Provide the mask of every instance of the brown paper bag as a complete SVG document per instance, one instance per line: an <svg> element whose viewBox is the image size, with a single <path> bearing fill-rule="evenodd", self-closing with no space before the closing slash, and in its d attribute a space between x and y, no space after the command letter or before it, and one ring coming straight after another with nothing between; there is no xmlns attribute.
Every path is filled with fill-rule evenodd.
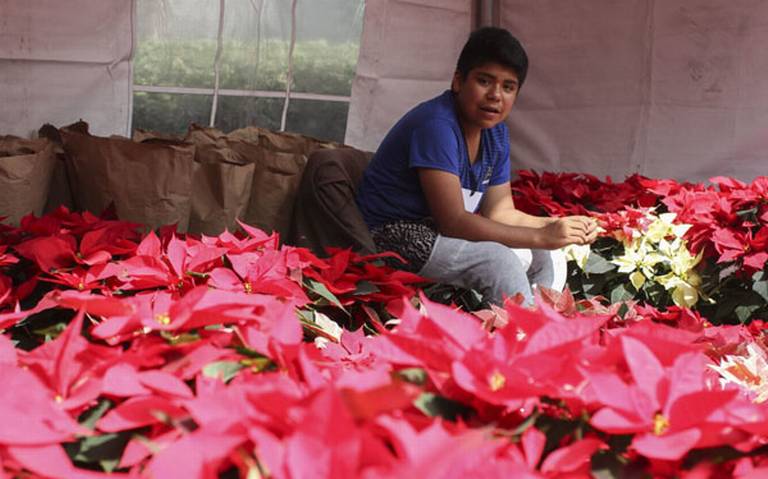
<svg viewBox="0 0 768 479"><path fill-rule="evenodd" d="M5 222L12 225L18 225L21 218L26 215L32 213L39 216L43 213L50 187L56 160L53 149L53 144L46 139L29 140L11 136L1 136L0 141L0 216L7 216Z"/></svg>
<svg viewBox="0 0 768 479"><path fill-rule="evenodd" d="M48 196L44 210L44 214L51 212L63 206L71 210L74 210L74 205L71 188L67 171L66 156L61 148L54 147L54 161L55 165L53 171L51 183L49 189Z"/></svg>
<svg viewBox="0 0 768 479"><path fill-rule="evenodd" d="M279 232L282 238L286 238L288 234L295 200L302 173L306 163L306 158L303 154L276 152L263 150L257 159L253 179L253 184L249 204L244 219L245 223L259 228L268 233L275 231Z"/></svg>
<svg viewBox="0 0 768 479"><path fill-rule="evenodd" d="M188 143L157 140L139 143L126 139L97 137L63 128L61 132L65 151L69 157L68 172L73 188L73 199L76 207L98 214L114 202L116 214L121 219L144 224L151 228L177 223L179 232L187 232L191 208L195 147Z"/></svg>
<svg viewBox="0 0 768 479"><path fill-rule="evenodd" d="M268 232L278 231L282 238L287 238L299 183L309 154L317 149L342 147L342 145L332 142L324 141L296 133L276 132L256 127L248 127L233 131L226 136L231 139L239 139L248 144L259 146L259 153L256 158L257 162L250 202L244 222L258 227Z"/></svg>
<svg viewBox="0 0 768 479"><path fill-rule="evenodd" d="M229 139L221 132L211 128L205 128L192 124L186 139L196 146L195 160L198 165L193 182L193 194L189 228L189 232L213 235L221 233L225 228L233 231L238 228L236 220L244 217L251 194L254 171L256 167L253 157L256 148L251 146L249 155L247 145L238 145L242 141Z"/></svg>
<svg viewBox="0 0 768 479"><path fill-rule="evenodd" d="M252 126L232 131L227 136L231 139L236 139L245 141L252 144L255 144L268 151L303 154L307 154L307 146L306 137L293 133L277 132L257 127Z"/></svg>
<svg viewBox="0 0 768 479"><path fill-rule="evenodd" d="M132 140L138 143L141 143L146 141L157 140L169 141L173 142L184 141L184 137L170 134L166 134L142 129L135 129L132 136Z"/></svg>

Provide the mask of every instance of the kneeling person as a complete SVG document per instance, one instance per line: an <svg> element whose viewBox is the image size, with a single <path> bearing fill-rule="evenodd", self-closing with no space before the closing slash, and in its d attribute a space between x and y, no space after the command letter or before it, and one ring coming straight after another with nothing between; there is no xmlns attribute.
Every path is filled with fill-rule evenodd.
<svg viewBox="0 0 768 479"><path fill-rule="evenodd" d="M408 261L407 268L435 281L478 290L489 300L500 304L505 296L521 293L529 305L533 300L533 284L561 290L566 280L565 258L558 249L569 244L586 244L594 241L597 233L594 221L587 217L544 218L528 215L515 208L510 189L510 152L509 133L504 121L510 112L527 74L528 58L520 43L505 29L486 27L472 32L459 57L450 90L415 107L399 120L385 137L364 174L357 198L358 205L379 250L396 251Z"/></svg>

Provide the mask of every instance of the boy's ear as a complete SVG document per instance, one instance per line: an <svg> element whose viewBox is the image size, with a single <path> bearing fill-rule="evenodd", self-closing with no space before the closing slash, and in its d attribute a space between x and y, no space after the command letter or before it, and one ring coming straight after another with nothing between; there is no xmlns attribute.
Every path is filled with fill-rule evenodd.
<svg viewBox="0 0 768 479"><path fill-rule="evenodd" d="M460 72L456 71L454 74L451 85L451 89L453 93L458 93L460 89L462 82L462 76Z"/></svg>

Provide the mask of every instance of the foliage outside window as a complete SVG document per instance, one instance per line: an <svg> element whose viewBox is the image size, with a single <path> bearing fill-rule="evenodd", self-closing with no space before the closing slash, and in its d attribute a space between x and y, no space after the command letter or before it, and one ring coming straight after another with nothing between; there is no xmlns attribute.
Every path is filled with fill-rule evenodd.
<svg viewBox="0 0 768 479"><path fill-rule="evenodd" d="M157 2L139 1L137 19L138 42L134 60L134 82L133 127L168 133L184 133L191 122L207 125L211 114L217 39L218 2L183 1ZM328 140L343 141L352 80L355 74L362 21L363 0L315 0L297 2L296 37L293 54L291 94L285 129ZM290 38L290 0L240 1L226 0L220 66L220 89L214 126L225 131L252 125L274 129L280 129L287 79ZM321 25L328 13L338 25Z"/></svg>

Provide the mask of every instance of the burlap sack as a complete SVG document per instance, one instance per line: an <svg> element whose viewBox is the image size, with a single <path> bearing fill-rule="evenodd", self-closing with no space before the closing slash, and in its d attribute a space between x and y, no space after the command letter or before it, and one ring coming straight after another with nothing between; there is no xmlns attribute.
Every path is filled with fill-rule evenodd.
<svg viewBox="0 0 768 479"><path fill-rule="evenodd" d="M56 161L52 143L45 139L29 140L11 136L1 136L0 141L0 216L8 217L4 222L13 225L18 225L21 218L26 215L32 213L38 216L42 214L47 200Z"/></svg>
<svg viewBox="0 0 768 479"><path fill-rule="evenodd" d="M186 140L196 146L195 161L198 165L193 182L193 196L189 228L189 232L216 235L227 229L233 231L238 228L236 220L244 217L249 203L256 164L251 157L255 156L255 147L251 146L249 151L248 145L242 145L243 141L230 139L219 130L201 127L194 124L190 126Z"/></svg>
<svg viewBox="0 0 768 479"><path fill-rule="evenodd" d="M72 186L75 208L99 214L113 202L118 217L124 220L141 223L153 229L168 224L177 224L180 232L187 232L191 208L193 176L195 171L195 146L187 143L167 141L157 139L138 143L127 139L111 138L102 138L64 128L61 132L64 148L68 158L68 173Z"/></svg>

